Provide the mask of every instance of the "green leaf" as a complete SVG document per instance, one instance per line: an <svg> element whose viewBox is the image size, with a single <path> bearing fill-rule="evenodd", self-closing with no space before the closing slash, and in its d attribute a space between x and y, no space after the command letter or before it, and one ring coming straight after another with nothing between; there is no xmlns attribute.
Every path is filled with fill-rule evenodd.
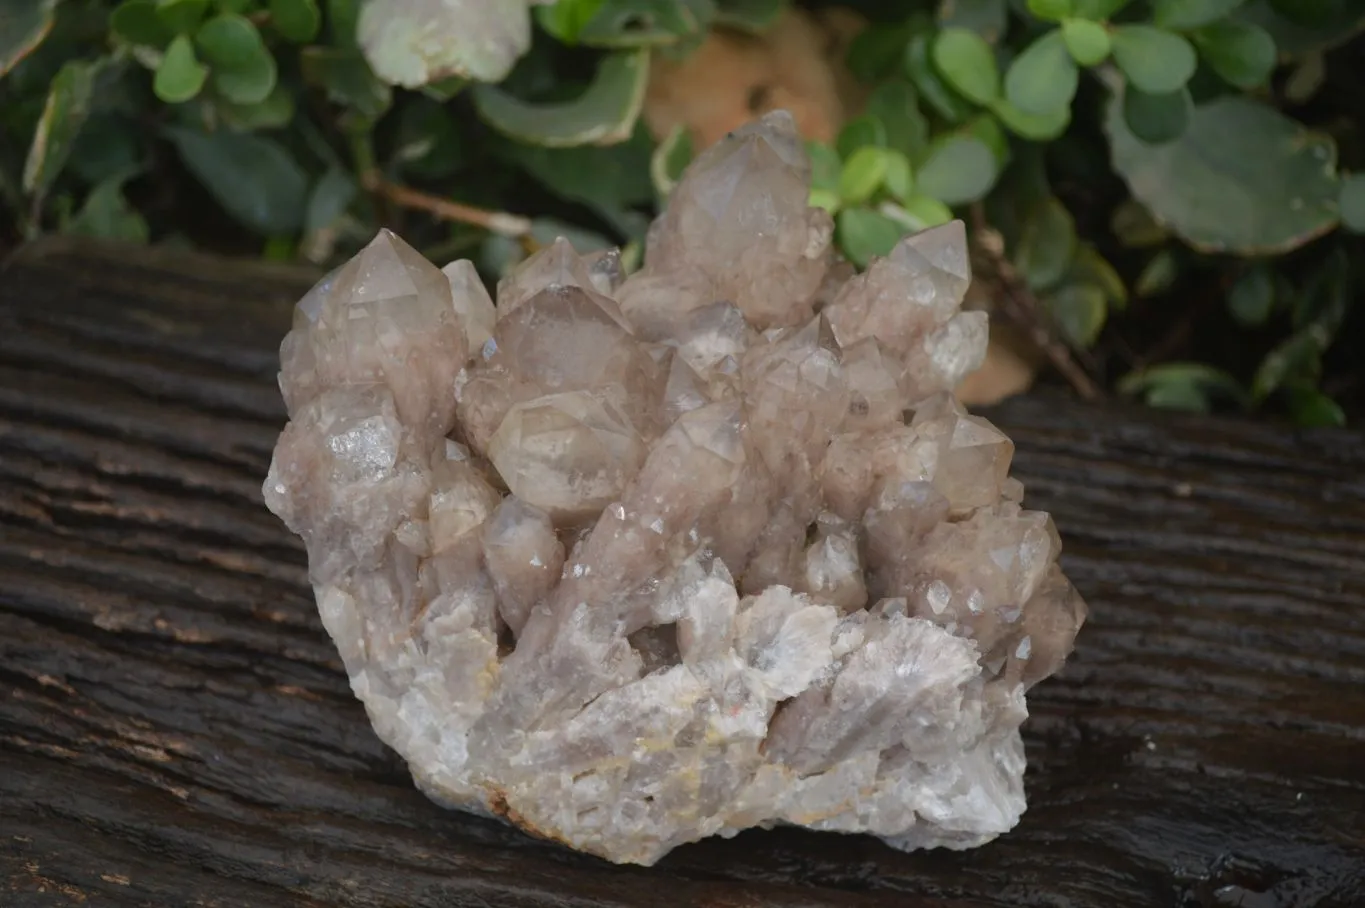
<svg viewBox="0 0 1365 908"><path fill-rule="evenodd" d="M865 208L849 208L838 213L836 220L836 240L848 259L860 267L866 267L872 258L887 255L900 239L903 230L894 220L878 212Z"/></svg>
<svg viewBox="0 0 1365 908"><path fill-rule="evenodd" d="M836 139L835 147L841 159L847 159L860 148L869 146L884 147L888 144L886 128L880 120L865 114L848 121L840 131Z"/></svg>
<svg viewBox="0 0 1365 908"><path fill-rule="evenodd" d="M1027 9L1034 16L1045 21L1059 21L1073 14L1073 0L1027 0Z"/></svg>
<svg viewBox="0 0 1365 908"><path fill-rule="evenodd" d="M1061 28L1064 41L1068 51L1077 64L1084 66L1094 66L1108 58L1111 48L1109 33L1105 27L1091 20L1075 18L1069 18L1062 21Z"/></svg>
<svg viewBox="0 0 1365 908"><path fill-rule="evenodd" d="M253 104L238 104L222 99L215 101L214 106L224 125L235 131L250 131L283 128L293 121L296 114L295 94L277 83L269 96L263 101Z"/></svg>
<svg viewBox="0 0 1365 908"><path fill-rule="evenodd" d="M990 105L1000 94L1000 78L994 54L989 45L976 33L963 28L948 28L940 32L934 40L932 51L933 62L944 79L963 96L979 105Z"/></svg>
<svg viewBox="0 0 1365 908"><path fill-rule="evenodd" d="M158 98L168 103L182 103L190 100L199 94L207 78L209 69L196 59L193 44L187 35L177 35L168 47L154 76L153 89Z"/></svg>
<svg viewBox="0 0 1365 908"><path fill-rule="evenodd" d="M642 106L649 71L648 50L613 52L602 59L593 82L578 98L562 103L536 104L523 101L494 86L480 84L473 91L474 103L481 117L498 131L523 141L550 147L564 147L591 144L608 146L630 138Z"/></svg>
<svg viewBox="0 0 1365 908"><path fill-rule="evenodd" d="M1252 381L1251 393L1254 400L1263 401L1272 393L1284 385L1293 383L1315 385L1321 377L1322 365L1321 358L1322 348L1317 338L1309 331L1302 331L1292 335L1274 348L1266 355L1258 367Z"/></svg>
<svg viewBox="0 0 1365 908"><path fill-rule="evenodd" d="M545 187L563 199L583 204L613 220L620 210L658 202L650 176L650 162L653 146L647 131L641 124L627 142L605 148L582 146L566 148L551 148L518 144L509 146L509 156Z"/></svg>
<svg viewBox="0 0 1365 908"><path fill-rule="evenodd" d="M1176 30L1187 30L1201 27L1225 18L1231 12L1243 4L1246 0L1152 0L1154 24L1161 27Z"/></svg>
<svg viewBox="0 0 1365 908"><path fill-rule="evenodd" d="M324 91L332 102L342 105L371 120L376 120L388 110L392 99L392 90L375 75L361 54L357 50L318 46L304 47L300 53L300 67L305 82Z"/></svg>
<svg viewBox="0 0 1365 908"><path fill-rule="evenodd" d="M1148 406L1158 409L1197 413L1208 413L1211 409L1210 397L1204 389L1196 385L1185 385L1177 383L1157 384L1149 389L1145 395L1145 401Z"/></svg>
<svg viewBox="0 0 1365 908"><path fill-rule="evenodd" d="M1112 52L1116 64L1132 84L1142 91L1156 95L1172 93L1184 87L1195 72L1197 61L1194 49L1184 37L1152 26L1135 24L1117 26L1111 34Z"/></svg>
<svg viewBox="0 0 1365 908"><path fill-rule="evenodd" d="M1042 303L1065 339L1078 349L1087 349L1095 343L1105 323L1108 310L1106 296L1102 288L1088 283L1068 283L1055 288L1042 297Z"/></svg>
<svg viewBox="0 0 1365 908"><path fill-rule="evenodd" d="M1253 88L1265 83L1276 65L1277 55L1274 41L1270 34L1258 26L1229 20L1206 26L1193 33L1191 37L1203 58L1214 72L1231 85L1245 89Z"/></svg>
<svg viewBox="0 0 1365 908"><path fill-rule="evenodd" d="M119 176L101 181L92 188L75 217L63 226L63 233L100 238L145 243L149 237L149 229L146 221L140 213L130 206L122 191L124 176Z"/></svg>
<svg viewBox="0 0 1365 908"><path fill-rule="evenodd" d="M1292 106L1302 106L1314 98L1327 82L1327 73L1325 56L1319 52L1307 55L1296 61L1285 79L1280 91L1285 101Z"/></svg>
<svg viewBox="0 0 1365 908"><path fill-rule="evenodd" d="M923 195L915 195L903 200L900 205L883 204L879 210L891 217L903 226L906 232L918 232L925 229L947 223L955 218L952 211L940 201Z"/></svg>
<svg viewBox="0 0 1365 908"><path fill-rule="evenodd" d="M1214 398L1227 398L1242 406L1247 405L1247 394L1240 384L1224 371L1202 363L1192 362L1171 362L1128 373L1118 383L1119 393L1128 396L1142 395L1148 406L1208 413Z"/></svg>
<svg viewBox="0 0 1365 908"><path fill-rule="evenodd" d="M1168 290L1179 276L1181 268L1180 262L1173 251L1169 248L1158 251L1141 271L1134 285L1134 293L1141 298L1147 298L1161 294Z"/></svg>
<svg viewBox="0 0 1365 908"><path fill-rule="evenodd" d="M1293 322L1295 328L1311 333L1324 353L1333 342L1354 300L1351 277L1352 263L1344 248L1339 246L1312 273L1312 277L1294 297Z"/></svg>
<svg viewBox="0 0 1365 908"><path fill-rule="evenodd" d="M905 70L922 98L944 119L951 123L959 123L975 112L973 105L953 90L939 75L931 59L931 47L929 35L921 33L913 36L905 46Z"/></svg>
<svg viewBox="0 0 1365 908"><path fill-rule="evenodd" d="M1233 14L1237 20L1261 26L1270 33L1280 53L1295 58L1325 51L1345 43L1365 29L1365 9L1359 2L1339 2L1335 0L1280 0L1274 3L1263 0L1250 0Z"/></svg>
<svg viewBox="0 0 1365 908"><path fill-rule="evenodd" d="M982 198L993 186L999 174L998 163L990 148L977 137L964 135L949 135L935 142L917 169L917 192L938 200L949 206L968 203Z"/></svg>
<svg viewBox="0 0 1365 908"><path fill-rule="evenodd" d="M1009 140L996 117L984 112L965 124L959 132L964 135L968 135L977 138L989 148L996 161L998 171L1003 171L1011 159L1011 151Z"/></svg>
<svg viewBox="0 0 1365 908"><path fill-rule="evenodd" d="M1338 203L1343 227L1355 233L1365 233L1365 174L1350 174L1341 181Z"/></svg>
<svg viewBox="0 0 1365 908"><path fill-rule="evenodd" d="M358 33L358 25L362 0L326 0L326 18L332 41L338 48L359 50Z"/></svg>
<svg viewBox="0 0 1365 908"><path fill-rule="evenodd" d="M1143 142L1128 129L1118 102L1111 103L1106 119L1114 168L1126 181L1132 193L1160 221L1200 251L1249 255L1288 252L1336 226L1339 182L1335 173L1335 147L1329 137L1310 134L1298 123L1250 98L1224 95L1194 109L1188 128L1179 139L1156 147Z"/></svg>
<svg viewBox="0 0 1365 908"><path fill-rule="evenodd" d="M631 48L677 44L700 36L705 30L707 23L700 18L692 5L674 0L605 0L594 15L580 28L577 39L580 43L591 46L609 48Z"/></svg>
<svg viewBox="0 0 1365 908"><path fill-rule="evenodd" d="M304 170L287 150L277 142L255 135L229 132L205 133L183 128L169 128L165 131L186 166L226 211L241 224L264 236L292 234L302 225L308 194L308 179Z"/></svg>
<svg viewBox="0 0 1365 908"><path fill-rule="evenodd" d="M583 29L593 18L603 6L605 0L558 0L554 3L537 6L534 12L537 23L546 31L562 43L570 45L576 44Z"/></svg>
<svg viewBox="0 0 1365 908"><path fill-rule="evenodd" d="M1076 251L1077 239L1074 218L1056 196L1050 196L1033 209L1025 220L1013 258L1016 267L1030 288L1036 291L1046 290L1058 284L1066 273Z"/></svg>
<svg viewBox="0 0 1365 908"><path fill-rule="evenodd" d="M1319 390L1308 385L1296 384L1285 388L1289 409L1298 425L1304 427L1340 427L1346 424L1346 414L1337 402Z"/></svg>
<svg viewBox="0 0 1365 908"><path fill-rule="evenodd" d="M74 60L64 64L51 83L41 115L34 131L22 177L23 190L33 198L42 199L66 164L82 128L90 113L97 78L106 61L102 59L97 61Z"/></svg>
<svg viewBox="0 0 1365 908"><path fill-rule="evenodd" d="M444 0L387 0L363 3L355 32L360 46L374 72L387 83L412 89L452 75L489 83L501 82L530 47L531 31L527 0L500 0L496 2L463 2L453 8Z"/></svg>
<svg viewBox="0 0 1365 908"><path fill-rule="evenodd" d="M1126 307L1128 300L1128 290L1122 278L1110 263L1090 244L1079 244L1063 278L1067 283L1088 283L1098 287L1103 291L1109 304L1115 308L1122 309Z"/></svg>
<svg viewBox="0 0 1365 908"><path fill-rule="evenodd" d="M683 124L677 124L670 132L655 148L650 161L650 175L656 191L660 196L666 198L676 185L693 157L691 134ZM836 155L833 164L837 180L839 164ZM828 150L826 146L816 146L823 149ZM828 152L833 157L833 151Z"/></svg>
<svg viewBox="0 0 1365 908"><path fill-rule="evenodd" d="M873 146L864 146L853 153L844 163L838 183L838 195L844 204L859 204L869 199L880 188L887 173L888 165L886 156L883 149Z"/></svg>
<svg viewBox="0 0 1365 908"><path fill-rule="evenodd" d="M265 100L276 86L277 70L275 61L254 24L245 17L235 14L218 14L204 23L196 35L196 43L210 65L214 89L236 104L255 104Z"/></svg>
<svg viewBox="0 0 1365 908"><path fill-rule="evenodd" d="M887 149L882 152L887 164L883 185L893 197L903 202L910 197L914 189L913 169L908 158L900 152L893 149Z"/></svg>
<svg viewBox="0 0 1365 908"><path fill-rule="evenodd" d="M812 187L808 196L807 205L813 208L821 208L832 214L839 212L841 201L836 192L829 190Z"/></svg>
<svg viewBox="0 0 1365 908"><path fill-rule="evenodd" d="M57 0L9 0L0 14L0 78L5 75L39 46L48 35L52 28Z"/></svg>
<svg viewBox="0 0 1365 908"><path fill-rule="evenodd" d="M358 193L358 188L350 174L340 167L332 166L320 177L309 194L303 225L303 229L310 233L330 228L343 216Z"/></svg>
<svg viewBox="0 0 1365 908"><path fill-rule="evenodd" d="M1020 112L1035 116L1055 116L1060 109L1069 107L1078 86L1079 73L1076 64L1067 48L1060 29L1052 29L1029 45L1010 65L1004 80L1005 95L1010 104Z"/></svg>
<svg viewBox="0 0 1365 908"><path fill-rule="evenodd" d="M163 48L167 45L175 35L158 14L156 0L126 0L112 11L109 22L110 29L116 36L132 45Z"/></svg>
<svg viewBox="0 0 1365 908"><path fill-rule="evenodd" d="M1048 114L1040 115L1025 113L1019 110L1002 98L992 107L992 111L1005 127L1020 137L1035 141L1048 141L1059 137L1066 131L1071 121L1070 105L1065 105Z"/></svg>
<svg viewBox="0 0 1365 908"><path fill-rule="evenodd" d="M1274 272L1268 264L1258 263L1249 268L1230 289L1227 300L1228 309L1238 323L1246 327L1256 327L1265 323L1274 308L1276 283Z"/></svg>
<svg viewBox="0 0 1365 908"><path fill-rule="evenodd" d="M192 33L202 20L208 6L208 0L158 0L156 7L157 16L172 33L179 35Z"/></svg>
<svg viewBox="0 0 1365 908"><path fill-rule="evenodd" d="M832 191L836 190L842 168L840 156L833 148L820 142L809 141L804 144L812 165L812 187Z"/></svg>
<svg viewBox="0 0 1365 908"><path fill-rule="evenodd" d="M134 117L106 110L92 112L78 134L66 166L82 180L92 185L117 177L125 180L145 169L145 144Z"/></svg>
<svg viewBox="0 0 1365 908"><path fill-rule="evenodd" d="M927 145L930 131L929 125L918 105L918 93L907 80L893 78L880 83L871 93L865 107L865 114L881 123L884 128L886 146L899 151L910 157L918 156Z"/></svg>
<svg viewBox="0 0 1365 908"><path fill-rule="evenodd" d="M315 0L270 0L269 8L272 24L282 37L295 43L305 43L313 40L318 34L321 23L321 13Z"/></svg>
<svg viewBox="0 0 1365 908"><path fill-rule="evenodd" d="M1160 95L1149 94L1129 85L1123 93L1123 114L1125 122L1136 138L1148 144L1158 145L1178 139L1187 129L1194 105L1187 87L1171 93Z"/></svg>
<svg viewBox="0 0 1365 908"><path fill-rule="evenodd" d="M452 76L429 83L424 86L420 90L423 96L440 103L444 103L452 99L472 85L469 81L457 76Z"/></svg>

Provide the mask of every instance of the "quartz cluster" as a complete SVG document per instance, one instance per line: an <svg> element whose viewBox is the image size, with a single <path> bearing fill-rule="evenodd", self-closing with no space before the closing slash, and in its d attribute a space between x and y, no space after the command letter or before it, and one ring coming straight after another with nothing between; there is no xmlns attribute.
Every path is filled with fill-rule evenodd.
<svg viewBox="0 0 1365 908"><path fill-rule="evenodd" d="M267 504L306 544L318 608L378 735L404 757L423 792L449 806L487 814L614 861L650 864L682 842L782 823L877 835L896 848L974 847L1013 827L1023 810L1025 689L1062 665L1086 612L1058 565L1059 538L1047 514L1023 509L1008 437L958 405L950 391L985 355L985 315L959 309L971 277L963 227L959 221L910 236L860 274L836 257L829 214L807 205L810 167L789 115L778 111L748 125L696 158L649 232L644 266L626 277L616 252L580 254L562 239L536 253L497 287L496 306L468 261L437 268L388 231L303 297L282 348L281 385L290 416L263 488Z"/></svg>

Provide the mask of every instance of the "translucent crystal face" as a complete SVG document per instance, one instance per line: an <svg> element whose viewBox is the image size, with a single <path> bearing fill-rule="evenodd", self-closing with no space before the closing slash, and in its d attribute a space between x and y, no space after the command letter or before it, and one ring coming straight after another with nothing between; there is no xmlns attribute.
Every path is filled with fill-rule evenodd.
<svg viewBox="0 0 1365 908"><path fill-rule="evenodd" d="M959 310L970 278L965 233L957 222L909 237L860 275L832 256L828 215L807 207L809 166L789 116L778 112L748 125L697 158L650 232L645 267L627 277L614 251L581 255L562 239L535 254L489 296L468 261L435 268L388 231L303 298L282 349L281 387L290 413L264 488L267 505L305 540L321 615L380 736L406 758L419 785L441 803L507 817L528 830L617 861L651 863L682 842L777 822L876 835L898 848L975 846L1011 828L1022 813L1024 691L1063 664L1086 610L1057 565L1059 538L1048 515L1023 509L1008 437L958 406L950 391L985 355L985 317Z"/></svg>

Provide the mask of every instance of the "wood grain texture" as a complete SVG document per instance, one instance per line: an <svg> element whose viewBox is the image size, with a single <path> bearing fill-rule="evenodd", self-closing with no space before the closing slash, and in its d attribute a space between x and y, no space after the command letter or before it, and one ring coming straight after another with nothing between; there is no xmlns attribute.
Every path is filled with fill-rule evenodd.
<svg viewBox="0 0 1365 908"><path fill-rule="evenodd" d="M757 831L680 848L653 869L610 866L491 822L439 809L413 790L402 763L375 739L319 623L306 581L301 546L261 504L259 485L284 414L274 383L277 346L306 277L291 271L55 241L25 250L0 273L0 905L408 906L835 906L1133 908L1356 908L1365 904L1365 437L1354 431L1294 432L1265 424L1173 417L1046 396L1023 398L988 414L1015 438L1030 505L1053 510L1066 543L1065 566L1093 609L1069 667L1030 695L1028 811L1016 831L975 852L900 854L866 836Z"/></svg>

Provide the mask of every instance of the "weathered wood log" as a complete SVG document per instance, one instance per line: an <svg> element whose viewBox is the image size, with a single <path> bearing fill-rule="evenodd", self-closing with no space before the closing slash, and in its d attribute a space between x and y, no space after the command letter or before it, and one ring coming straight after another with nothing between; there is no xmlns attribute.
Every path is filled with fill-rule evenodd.
<svg viewBox="0 0 1365 908"><path fill-rule="evenodd" d="M1018 441L1017 467L1033 505L1053 511L1066 542L1065 566L1094 611L1069 667L1031 693L1029 809L1017 830L974 852L901 854L868 837L774 830L682 847L653 869L611 866L492 822L437 808L414 790L400 761L375 739L314 612L299 544L261 505L259 485L284 414L274 382L277 346L306 278L298 273L191 256L53 242L23 250L0 275L0 905L427 906L1208 906L1365 906L1365 437L1354 431L1297 432L1252 422L1162 416L1113 404L1098 408L1047 395L1017 400L989 414Z"/></svg>

